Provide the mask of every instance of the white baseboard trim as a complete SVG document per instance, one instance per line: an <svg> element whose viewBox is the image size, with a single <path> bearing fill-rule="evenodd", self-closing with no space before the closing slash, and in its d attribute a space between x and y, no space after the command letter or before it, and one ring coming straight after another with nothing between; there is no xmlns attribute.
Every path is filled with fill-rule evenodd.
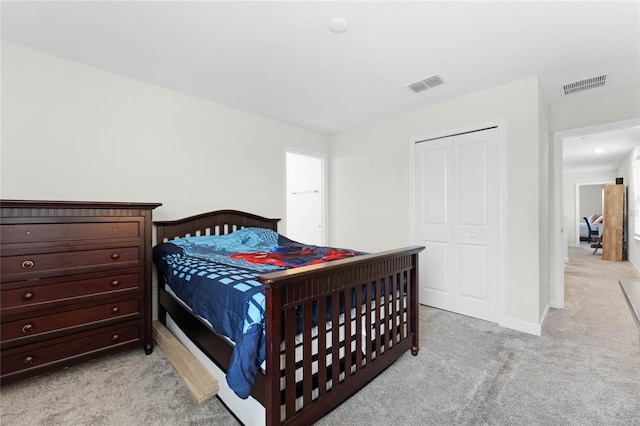
<svg viewBox="0 0 640 426"><path fill-rule="evenodd" d="M545 309L542 314L540 320L540 330L542 329L545 321L550 311L551 307L551 303L549 302L545 308Z"/></svg>
<svg viewBox="0 0 640 426"><path fill-rule="evenodd" d="M541 336L541 324L537 324L524 321L512 318L505 317L499 322L499 326L530 334Z"/></svg>

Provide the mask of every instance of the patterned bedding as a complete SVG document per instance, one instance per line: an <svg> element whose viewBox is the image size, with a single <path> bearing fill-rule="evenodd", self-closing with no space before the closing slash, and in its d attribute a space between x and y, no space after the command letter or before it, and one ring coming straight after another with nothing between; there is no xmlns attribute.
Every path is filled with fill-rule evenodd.
<svg viewBox="0 0 640 426"><path fill-rule="evenodd" d="M314 264L364 254L356 251L300 244L270 230L259 228L245 228L227 235L190 237L174 240L155 246L153 250L154 261L174 293L191 308L194 313L208 320L216 332L233 340L235 344L226 379L229 385L239 397L246 399L249 395L257 372L265 357L265 327L264 320L265 304L264 287L256 280L257 276L267 272Z"/></svg>

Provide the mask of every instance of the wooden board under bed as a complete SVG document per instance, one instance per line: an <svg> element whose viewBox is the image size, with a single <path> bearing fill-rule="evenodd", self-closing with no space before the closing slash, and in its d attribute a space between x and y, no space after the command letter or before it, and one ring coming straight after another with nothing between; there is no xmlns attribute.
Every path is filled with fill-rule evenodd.
<svg viewBox="0 0 640 426"><path fill-rule="evenodd" d="M424 247L412 246L404 248L309 266L263 274L257 278L265 287L266 373L258 372L251 395L265 407L267 425L288 424L311 424L353 395L406 352L418 353L418 254ZM278 220L233 210L222 210L173 221L156 221L157 243L186 236L227 234L244 227L259 227L277 231ZM164 290L165 279L158 273L158 318L164 325L167 312L175 322L204 353L223 371L227 370L233 347L209 329ZM327 333L327 303L344 297L345 305L355 308L344 312L344 340L353 344L343 345L345 353L341 359L338 349L313 361L310 348L312 323L312 304L318 307L317 331L319 336ZM296 367L293 351L296 334L296 308L303 311L302 362ZM393 289L383 295L380 303L362 301L362 294L374 294L373 288ZM325 353L326 339L317 339L319 355ZM302 387L294 385L296 371L303 376ZM332 333L333 347L339 347L339 333ZM334 319L339 316L338 303L334 303ZM284 355L281 354L281 342L284 342ZM334 362L326 362L328 356Z"/></svg>

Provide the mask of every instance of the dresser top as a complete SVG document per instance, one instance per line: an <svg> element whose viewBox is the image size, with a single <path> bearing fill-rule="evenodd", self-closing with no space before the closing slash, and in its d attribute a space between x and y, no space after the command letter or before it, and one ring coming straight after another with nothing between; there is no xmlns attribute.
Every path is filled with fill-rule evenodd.
<svg viewBox="0 0 640 426"><path fill-rule="evenodd" d="M91 208L98 208L102 209L107 208L112 208L119 209L126 208L149 209L153 209L162 205L162 203L132 202L79 201L59 201L37 200L4 200L0 200L0 208L69 208L76 209L80 208L84 209Z"/></svg>

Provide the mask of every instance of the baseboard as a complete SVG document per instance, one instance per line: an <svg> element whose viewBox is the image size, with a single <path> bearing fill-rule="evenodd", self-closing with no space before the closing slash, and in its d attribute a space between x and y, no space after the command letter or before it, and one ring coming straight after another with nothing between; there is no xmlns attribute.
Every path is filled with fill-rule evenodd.
<svg viewBox="0 0 640 426"><path fill-rule="evenodd" d="M530 334L541 336L541 324L537 324L524 321L512 318L505 317L499 322L499 326Z"/></svg>
<svg viewBox="0 0 640 426"><path fill-rule="evenodd" d="M564 309L564 306L561 306L557 303L553 301L552 301L549 306L550 308L559 309ZM548 312L545 313L545 317L546 319L546 314L548 314Z"/></svg>
<svg viewBox="0 0 640 426"><path fill-rule="evenodd" d="M540 320L540 330L542 330L545 321L550 311L551 307L552 307L550 301L545 308L545 309L542 314Z"/></svg>

